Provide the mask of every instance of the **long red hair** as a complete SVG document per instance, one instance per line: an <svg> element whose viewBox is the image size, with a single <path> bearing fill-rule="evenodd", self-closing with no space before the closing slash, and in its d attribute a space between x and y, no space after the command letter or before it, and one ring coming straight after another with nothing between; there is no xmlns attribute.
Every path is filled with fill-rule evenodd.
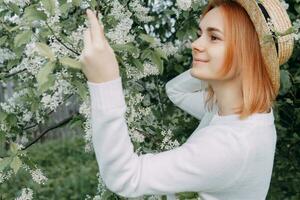
<svg viewBox="0 0 300 200"><path fill-rule="evenodd" d="M219 77L222 77L233 69L236 76L241 75L242 86L241 90L243 97L243 101L242 106L238 107L236 114L240 114L240 119L243 119L254 113L260 113L268 111L272 107L278 93L275 89L268 74L266 63L265 63L261 53L259 41L255 28L249 16L244 8L234 1L222 0L210 0L200 17L200 21L204 17L207 12L216 7L219 7L225 19L225 38L226 52L224 64L219 73ZM212 87L208 83L208 91L205 104L210 104L209 110L211 110L213 105L216 101Z"/></svg>

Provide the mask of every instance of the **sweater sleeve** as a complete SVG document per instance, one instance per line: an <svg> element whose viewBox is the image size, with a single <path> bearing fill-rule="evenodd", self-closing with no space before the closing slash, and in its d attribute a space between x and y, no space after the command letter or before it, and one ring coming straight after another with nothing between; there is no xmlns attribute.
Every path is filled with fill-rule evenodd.
<svg viewBox="0 0 300 200"><path fill-rule="evenodd" d="M205 113L204 106L205 94L206 94L204 89L207 87L207 83L204 81L196 78L191 75L190 72L191 69L189 69L170 80L165 84L166 93L170 100L177 106L191 115L201 121Z"/></svg>
<svg viewBox="0 0 300 200"><path fill-rule="evenodd" d="M127 108L122 87L121 76L117 79L102 83L94 83L88 82L91 99L92 117L92 141L101 177L108 189L121 196L129 198L139 197L143 195L161 195L192 191L190 192L212 191L227 187L234 183L240 174L242 169L245 165L245 152L240 150L244 145L232 133L230 127L211 127L202 129L191 137L182 145L174 149L158 153L150 153L138 155L134 152L134 148L128 133L128 129L125 118L125 113Z"/></svg>

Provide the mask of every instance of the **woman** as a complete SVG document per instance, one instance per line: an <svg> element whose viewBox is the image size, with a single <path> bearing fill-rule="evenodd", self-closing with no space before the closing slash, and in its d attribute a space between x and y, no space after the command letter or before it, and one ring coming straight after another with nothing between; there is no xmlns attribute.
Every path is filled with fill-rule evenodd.
<svg viewBox="0 0 300 200"><path fill-rule="evenodd" d="M209 2L201 18L199 33L199 38L192 43L193 61L192 68L172 79L166 85L166 92L172 102L201 121L199 126L182 146L174 149L156 154L149 153L138 156L133 150L133 146L130 140L125 118L126 106L118 65L115 56L104 35L103 26L99 25L95 14L88 9L87 13L91 26L84 34L85 47L81 59L84 64L83 71L86 75L91 97L92 115L93 144L102 179L110 190L124 197L135 197L152 194L167 194L169 199L175 199L174 193L185 192L197 192L206 200L214 199L247 200L262 200L266 198L271 178L276 144L276 132L272 106L279 89L279 66L288 60L292 52L293 46L293 41L289 35L271 40L264 40L265 33L272 33L271 28L267 23L269 16L273 20L276 29L285 30L291 26L287 13L278 0L271 0L262 2L253 0L221 1L214 0ZM206 109L207 102L211 104L210 108Z"/></svg>

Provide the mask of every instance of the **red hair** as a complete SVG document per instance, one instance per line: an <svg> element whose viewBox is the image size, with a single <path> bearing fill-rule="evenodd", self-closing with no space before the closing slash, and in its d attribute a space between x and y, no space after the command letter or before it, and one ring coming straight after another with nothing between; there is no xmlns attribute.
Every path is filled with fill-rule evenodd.
<svg viewBox="0 0 300 200"><path fill-rule="evenodd" d="M200 17L200 21L204 17L207 12L216 7L219 7L224 17L226 55L224 63L219 72L219 77L222 77L233 70L235 76L241 76L242 85L241 92L243 96L242 106L238 107L236 114L240 114L240 119L243 119L254 113L259 113L268 111L272 107L278 93L272 84L272 82L267 70L267 66L262 56L258 36L254 26L246 10L235 1L221 0L210 0ZM210 103L210 110L212 109L213 103L216 103L216 99L214 96L214 92L210 84L208 84L208 91L205 104Z"/></svg>

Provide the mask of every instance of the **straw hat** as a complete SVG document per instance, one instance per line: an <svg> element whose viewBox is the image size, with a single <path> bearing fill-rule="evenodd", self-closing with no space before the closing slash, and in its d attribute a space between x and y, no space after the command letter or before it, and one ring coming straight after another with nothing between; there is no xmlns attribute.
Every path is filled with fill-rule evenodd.
<svg viewBox="0 0 300 200"><path fill-rule="evenodd" d="M246 10L252 21L258 34L262 55L265 61L268 66L268 72L272 80L272 82L275 87L276 94L278 94L279 89L280 85L280 71L279 66L287 62L291 55L294 47L294 41L292 25L286 10L283 6L279 0L234 0L242 6Z"/></svg>

